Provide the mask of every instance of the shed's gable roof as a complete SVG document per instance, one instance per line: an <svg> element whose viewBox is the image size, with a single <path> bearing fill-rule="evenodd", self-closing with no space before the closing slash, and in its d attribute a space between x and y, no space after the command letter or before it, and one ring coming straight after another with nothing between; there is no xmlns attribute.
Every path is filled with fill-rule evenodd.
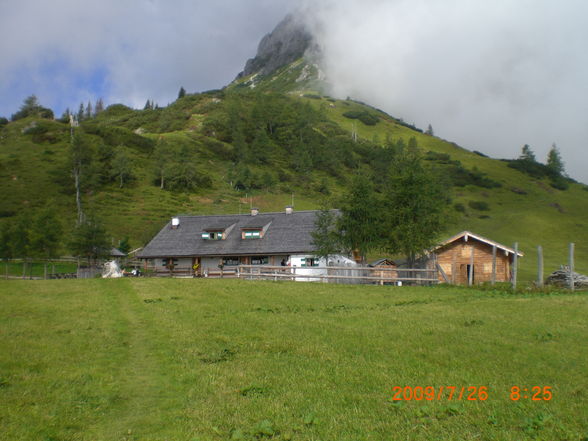
<svg viewBox="0 0 588 441"><path fill-rule="evenodd" d="M315 229L316 211L298 211L291 214L281 213L260 213L255 216L249 214L239 215L191 216L176 216L179 220L179 226L171 229L171 222L167 223L162 229L138 255L138 257L145 258L195 256L226 256L287 254L302 253L309 254L315 251L311 234ZM202 233L213 226L224 226L234 226L224 240L207 240L202 238ZM261 228L268 226L263 238L257 239L242 239L241 229Z"/></svg>
<svg viewBox="0 0 588 441"><path fill-rule="evenodd" d="M446 240L436 247L435 247L433 251L436 251L442 248L451 243L458 241L462 239L467 242L471 238L478 241L485 243L491 246L496 246L496 248L504 251L511 254L515 255L515 250L499 243L483 237L477 234L473 233L469 231L462 231L456 235ZM518 257L523 257L525 254L519 251L517 253Z"/></svg>

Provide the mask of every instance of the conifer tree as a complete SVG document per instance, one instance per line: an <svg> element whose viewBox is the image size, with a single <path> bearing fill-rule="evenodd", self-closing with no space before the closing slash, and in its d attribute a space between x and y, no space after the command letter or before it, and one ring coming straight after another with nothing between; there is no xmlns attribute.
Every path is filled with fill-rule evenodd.
<svg viewBox="0 0 588 441"><path fill-rule="evenodd" d="M183 98L186 94L185 88L181 87L178 94L178 99L179 99Z"/></svg>
<svg viewBox="0 0 588 441"><path fill-rule="evenodd" d="M100 113L104 111L104 106L103 99L101 98L99 98L96 103L95 107L94 112L95 115L99 115Z"/></svg>
<svg viewBox="0 0 588 441"><path fill-rule="evenodd" d="M382 220L380 216L381 212L378 207L381 207L381 203L376 196L375 190L372 182L365 173L358 173L353 179L349 191L341 202L341 216L338 220L338 229L343 247L352 252L357 253L362 262L365 262L366 256L369 251L378 248L381 234L381 226Z"/></svg>
<svg viewBox="0 0 588 441"><path fill-rule="evenodd" d="M77 118L78 122L80 122L84 120L85 112L83 103L80 103L80 105L77 114Z"/></svg>
<svg viewBox="0 0 588 441"><path fill-rule="evenodd" d="M410 147L404 148L397 153L393 159L388 178L384 191L385 213L383 225L383 248L392 254L400 253L406 256L409 266L413 265L419 255L434 244L438 234L442 232L446 221L445 212L449 202L449 197L441 184L431 171L425 168L418 149L414 148L414 142L409 142Z"/></svg>
<svg viewBox="0 0 588 441"><path fill-rule="evenodd" d="M320 210L316 215L315 224L315 228L311 235L316 250L315 254L319 257L325 258L328 264L329 256L340 253L340 236L337 231L336 227L337 223L336 212L330 209L324 201Z"/></svg>
<svg viewBox="0 0 588 441"><path fill-rule="evenodd" d="M552 173L559 176L563 176L564 172L564 164L561 158L560 152L555 143L553 142L552 147L548 153L546 165Z"/></svg>
<svg viewBox="0 0 588 441"><path fill-rule="evenodd" d="M525 144L522 148L521 154L518 159L521 160L533 162L536 162L536 158L534 152L533 152L528 144Z"/></svg>
<svg viewBox="0 0 588 441"><path fill-rule="evenodd" d="M92 105L90 100L89 100L86 107L85 112L85 116L84 114L85 119L89 119L93 117L93 110Z"/></svg>

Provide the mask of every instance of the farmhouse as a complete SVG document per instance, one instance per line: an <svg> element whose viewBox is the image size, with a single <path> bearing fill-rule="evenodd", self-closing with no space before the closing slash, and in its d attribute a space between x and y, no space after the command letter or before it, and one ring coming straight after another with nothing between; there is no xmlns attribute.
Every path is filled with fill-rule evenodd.
<svg viewBox="0 0 588 441"><path fill-rule="evenodd" d="M315 229L316 211L295 211L287 206L284 212L274 213L260 213L258 209L252 209L249 214L235 215L179 216L173 217L168 223L137 256L145 261L145 269L150 269L162 274L207 276L216 274L220 271L227 272L234 271L238 265L281 266L289 265L303 267L326 266L326 262L320 262L314 255L316 248L313 244L312 233Z"/></svg>
<svg viewBox="0 0 588 441"><path fill-rule="evenodd" d="M515 250L493 241L468 231L464 231L443 242L433 250L439 269L439 281L457 284L473 284L492 281L501 282L511 281L511 269L515 254ZM517 257L522 257L523 253L517 251Z"/></svg>

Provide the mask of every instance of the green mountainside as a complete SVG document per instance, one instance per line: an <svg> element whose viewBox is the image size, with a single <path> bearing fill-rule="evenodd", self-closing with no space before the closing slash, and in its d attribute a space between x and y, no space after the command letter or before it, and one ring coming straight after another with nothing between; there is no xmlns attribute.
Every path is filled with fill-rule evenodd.
<svg viewBox="0 0 588 441"><path fill-rule="evenodd" d="M280 211L293 202L296 210L318 208L325 198L335 202L344 194L352 176L357 172L371 174L377 186L381 185L391 157L398 146L416 141L428 165L434 167L452 195L448 236L467 229L510 246L516 241L526 257L521 261L523 278L534 278L536 245L544 246L546 273L567 262L567 243L576 242L577 271L588 272L588 187L567 179L557 185L549 176L517 170L507 161L492 159L426 133L392 116L357 101L335 99L323 94L321 71L317 64L300 58L265 75L257 73L241 76L225 89L184 96L166 107L134 110L120 104L112 105L94 117L83 120L77 128L92 159L83 174L82 201L85 213L93 213L102 219L114 244L129 236L132 249L144 245L174 213L211 214L246 212L252 204L264 211ZM69 122L30 116L0 126L0 222L9 222L21 213L50 204L58 210L66 232L75 226L76 208L70 156L71 135Z"/></svg>

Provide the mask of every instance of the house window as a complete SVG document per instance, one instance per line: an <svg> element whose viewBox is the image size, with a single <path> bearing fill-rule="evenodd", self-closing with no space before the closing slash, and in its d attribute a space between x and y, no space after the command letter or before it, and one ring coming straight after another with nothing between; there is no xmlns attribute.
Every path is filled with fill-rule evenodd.
<svg viewBox="0 0 588 441"><path fill-rule="evenodd" d="M223 257L222 262L223 266L235 266L239 265L240 261L238 257Z"/></svg>
<svg viewBox="0 0 588 441"><path fill-rule="evenodd" d="M251 264L254 265L266 265L269 263L269 259L268 256L256 256L251 258Z"/></svg>
<svg viewBox="0 0 588 441"><path fill-rule="evenodd" d="M247 230L249 231L244 231L243 238L246 239L259 239L261 236L261 230Z"/></svg>
<svg viewBox="0 0 588 441"><path fill-rule="evenodd" d="M176 258L166 258L162 260L162 266L170 268L174 268L178 263L178 259Z"/></svg>
<svg viewBox="0 0 588 441"><path fill-rule="evenodd" d="M202 235L202 239L207 240L222 240L223 236L223 233L221 232L203 232Z"/></svg>
<svg viewBox="0 0 588 441"><path fill-rule="evenodd" d="M301 263L301 266L306 267L310 267L315 266L313 267L319 266L319 259L315 257L308 257L304 259L303 259Z"/></svg>

